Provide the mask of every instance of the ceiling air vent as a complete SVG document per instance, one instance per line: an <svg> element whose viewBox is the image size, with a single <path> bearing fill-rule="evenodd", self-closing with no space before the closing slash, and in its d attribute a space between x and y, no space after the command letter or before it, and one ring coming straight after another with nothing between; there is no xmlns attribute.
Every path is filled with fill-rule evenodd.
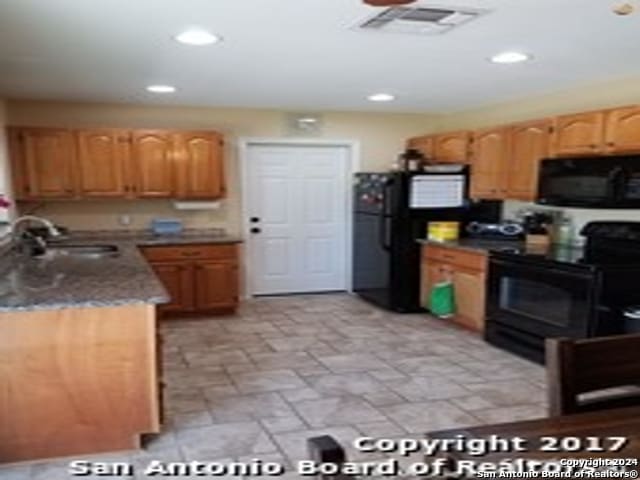
<svg viewBox="0 0 640 480"><path fill-rule="evenodd" d="M486 10L451 7L411 6L397 6L387 8L362 22L358 27L367 30L375 30L384 32L428 35L441 34L470 21L487 12Z"/></svg>

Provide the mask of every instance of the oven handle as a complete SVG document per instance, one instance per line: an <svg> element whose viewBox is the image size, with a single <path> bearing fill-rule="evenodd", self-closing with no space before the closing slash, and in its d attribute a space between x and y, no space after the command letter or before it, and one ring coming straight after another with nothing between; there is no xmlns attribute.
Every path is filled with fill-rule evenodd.
<svg viewBox="0 0 640 480"><path fill-rule="evenodd" d="M504 268L516 267L520 268L525 267L529 272L543 271L547 273L585 280L593 278L593 273L571 271L548 266L532 265L501 260L495 258L491 258L489 262L493 265Z"/></svg>

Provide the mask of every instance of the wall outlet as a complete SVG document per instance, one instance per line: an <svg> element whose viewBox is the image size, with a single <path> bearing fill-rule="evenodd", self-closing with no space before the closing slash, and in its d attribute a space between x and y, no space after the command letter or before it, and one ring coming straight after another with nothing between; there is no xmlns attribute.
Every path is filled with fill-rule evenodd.
<svg viewBox="0 0 640 480"><path fill-rule="evenodd" d="M119 224L122 226L130 226L132 221L131 215L127 214L121 214L123 215L119 215L118 220Z"/></svg>

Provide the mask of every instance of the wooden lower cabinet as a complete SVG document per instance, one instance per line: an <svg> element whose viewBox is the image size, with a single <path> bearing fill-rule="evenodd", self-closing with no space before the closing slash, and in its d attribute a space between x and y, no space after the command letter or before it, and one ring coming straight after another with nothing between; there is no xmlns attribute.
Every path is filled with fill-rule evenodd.
<svg viewBox="0 0 640 480"><path fill-rule="evenodd" d="M231 312L237 308L239 300L238 269L238 259L237 244L203 244L198 245L143 247L142 252L167 290L171 298L170 303L160 306L159 311L165 315L175 315L224 312Z"/></svg>
<svg viewBox="0 0 640 480"><path fill-rule="evenodd" d="M205 310L226 309L235 309L238 302L238 266L237 262L230 261L226 262L217 261L198 264L195 267L195 297L197 309Z"/></svg>
<svg viewBox="0 0 640 480"><path fill-rule="evenodd" d="M0 393L0 464L58 457L66 457L138 449L142 435L160 432L159 382L157 364L156 319L154 305L126 305L114 307L69 308L0 313Z"/></svg>
<svg viewBox="0 0 640 480"><path fill-rule="evenodd" d="M161 312L173 312L190 311L194 309L194 280L191 266L183 262L168 262L166 263L158 263L152 264L152 268L168 292L171 298L170 302L159 307Z"/></svg>
<svg viewBox="0 0 640 480"><path fill-rule="evenodd" d="M456 323L466 328L483 333L485 325L485 313L487 270L487 254L436 245L424 245L422 252L421 272L422 276L421 289L421 297L425 305L432 289L435 284L448 280L453 283L455 299L456 312L452 319Z"/></svg>

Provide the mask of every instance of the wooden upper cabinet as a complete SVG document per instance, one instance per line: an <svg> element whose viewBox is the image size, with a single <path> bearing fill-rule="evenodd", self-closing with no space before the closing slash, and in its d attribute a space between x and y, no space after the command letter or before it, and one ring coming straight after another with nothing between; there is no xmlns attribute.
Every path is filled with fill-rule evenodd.
<svg viewBox="0 0 640 480"><path fill-rule="evenodd" d="M135 194L139 197L174 197L174 184L175 172L173 160L172 137L171 132L156 130L133 130L132 135L132 154L134 166L135 186Z"/></svg>
<svg viewBox="0 0 640 480"><path fill-rule="evenodd" d="M76 137L77 141L78 189L81 195L87 197L122 197L132 188L127 182L130 157L130 133L126 130L106 129L77 130Z"/></svg>
<svg viewBox="0 0 640 480"><path fill-rule="evenodd" d="M553 143L553 154L556 156L568 156L591 155L604 152L604 127L605 113L602 111L596 111L560 116L556 117L554 122Z"/></svg>
<svg viewBox="0 0 640 480"><path fill-rule="evenodd" d="M50 128L22 128L17 132L23 170L25 196L29 198L70 198L76 195L73 169L75 153L73 136L71 130Z"/></svg>
<svg viewBox="0 0 640 480"><path fill-rule="evenodd" d="M467 163L470 138L470 132L464 131L455 132L434 135L434 153L436 161L440 163Z"/></svg>
<svg viewBox="0 0 640 480"><path fill-rule="evenodd" d="M506 191L506 177L509 149L509 130L506 126L493 129L477 130L473 135L470 197L480 199L497 199L504 198Z"/></svg>
<svg viewBox="0 0 640 480"><path fill-rule="evenodd" d="M606 128L606 151L610 153L631 153L640 152L640 106L632 106L611 110L607 113Z"/></svg>
<svg viewBox="0 0 640 480"><path fill-rule="evenodd" d="M24 149L22 143L20 129L9 127L7 131L8 137L8 146L13 192L14 197L18 200L25 200L29 197L28 193L30 189L26 173L26 167L24 159Z"/></svg>
<svg viewBox="0 0 640 480"><path fill-rule="evenodd" d="M178 198L219 198L225 195L225 183L223 167L223 140L220 134L213 132L180 132L173 135L173 146L175 154L176 172L176 193Z"/></svg>
<svg viewBox="0 0 640 480"><path fill-rule="evenodd" d="M417 150L422 153L427 160L432 160L435 158L434 147L434 136L430 135L424 135L426 136L414 137L408 140L407 145L407 149L413 149Z"/></svg>
<svg viewBox="0 0 640 480"><path fill-rule="evenodd" d="M534 200L537 195L538 174L541 159L549 157L549 151L552 123L551 119L543 119L519 124L511 126L510 139L510 151L507 164L507 197L511 199L518 199L528 201Z"/></svg>

